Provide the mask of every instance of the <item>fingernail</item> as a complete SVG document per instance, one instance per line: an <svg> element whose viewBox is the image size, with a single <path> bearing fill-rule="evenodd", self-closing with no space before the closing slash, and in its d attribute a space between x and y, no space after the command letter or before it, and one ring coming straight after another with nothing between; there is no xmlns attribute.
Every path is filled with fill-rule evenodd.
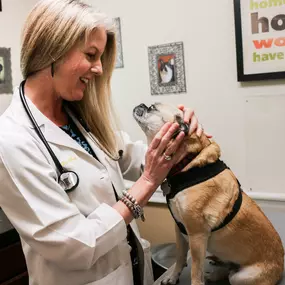
<svg viewBox="0 0 285 285"><path fill-rule="evenodd" d="M180 131L178 135L178 136L182 137L186 135L185 134L183 131ZM182 134L182 135L181 136L181 134Z"/></svg>

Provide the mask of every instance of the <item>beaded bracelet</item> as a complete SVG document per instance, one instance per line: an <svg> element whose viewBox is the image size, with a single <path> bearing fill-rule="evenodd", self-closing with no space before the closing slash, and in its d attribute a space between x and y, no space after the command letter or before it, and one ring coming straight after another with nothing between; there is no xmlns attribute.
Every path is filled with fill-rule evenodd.
<svg viewBox="0 0 285 285"><path fill-rule="evenodd" d="M124 190L122 193L123 193L123 196L121 197L121 201L129 208L133 215L135 219L141 218L142 221L145 221L144 212L142 207L138 204L136 200L131 194Z"/></svg>
<svg viewBox="0 0 285 285"><path fill-rule="evenodd" d="M135 219L141 218L142 221L145 221L144 212L141 206L139 205L134 197L126 191L124 189L123 193L123 197L122 201L127 205L132 212Z"/></svg>

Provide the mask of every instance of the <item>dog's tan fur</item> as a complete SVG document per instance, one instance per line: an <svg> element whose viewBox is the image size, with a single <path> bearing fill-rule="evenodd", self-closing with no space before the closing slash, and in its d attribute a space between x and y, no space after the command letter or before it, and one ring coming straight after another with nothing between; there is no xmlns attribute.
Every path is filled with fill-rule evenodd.
<svg viewBox="0 0 285 285"><path fill-rule="evenodd" d="M179 192L171 201L171 207L175 215L184 225L187 231L190 246L191 260L191 285L203 285L205 274L207 279L215 281L228 275L231 285L275 285L282 276L284 265L284 250L280 237L270 222L255 202L243 192L243 199L241 208L232 221L220 230L213 232L211 230L222 223L225 218L232 210L239 193L239 186L236 178L231 170L227 169L211 179ZM216 143L210 141L204 134L199 138L195 133L185 138L184 145L188 153L198 154L182 171L185 171L193 167L202 167L218 160L220 156L220 148ZM175 268L171 275L164 280L162 284L175 284L186 262L188 246L176 225L176 235L178 254ZM220 273L212 272L204 273L204 265L207 251L214 255L213 260L217 259L224 269ZM158 111L165 121L175 121L177 116L173 113L172 120L169 114L169 109L160 103ZM229 264L237 264L239 268L233 268ZM167 117L163 113L165 107L167 111ZM155 134L150 134L146 133L147 137Z"/></svg>

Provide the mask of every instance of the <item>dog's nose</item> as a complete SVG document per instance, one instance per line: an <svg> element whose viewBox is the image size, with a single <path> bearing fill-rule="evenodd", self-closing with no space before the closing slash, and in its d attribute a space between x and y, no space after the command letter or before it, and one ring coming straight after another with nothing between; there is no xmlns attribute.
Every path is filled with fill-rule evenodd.
<svg viewBox="0 0 285 285"><path fill-rule="evenodd" d="M140 105L138 109L137 107L136 114L136 115L141 116L143 115L144 111L144 109L140 108Z"/></svg>
<svg viewBox="0 0 285 285"><path fill-rule="evenodd" d="M133 112L136 116L140 117L143 116L143 115L145 111L146 109L147 111L147 106L145 104L142 104L138 105L138 106L134 108Z"/></svg>

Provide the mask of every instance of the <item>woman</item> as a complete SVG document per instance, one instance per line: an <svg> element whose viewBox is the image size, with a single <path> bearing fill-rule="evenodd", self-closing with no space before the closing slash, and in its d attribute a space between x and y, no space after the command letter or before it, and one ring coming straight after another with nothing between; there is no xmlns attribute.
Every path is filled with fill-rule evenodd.
<svg viewBox="0 0 285 285"><path fill-rule="evenodd" d="M21 54L21 68L25 80L19 89L15 89L12 103L0 119L0 178L2 186L0 190L0 205L20 235L24 253L26 258L31 285L41 285L118 284L122 285L141 284L151 284L151 270L144 261L140 237L133 218L143 218L143 207L175 163L178 155L184 150L178 147L185 136L181 132L172 143L171 138L177 129L177 125L166 124L147 149L144 144L131 142L126 134L121 134L119 139L114 133L110 118L110 81L115 59L115 39L113 26L103 14L97 13L90 7L79 0L43 0L38 3L31 12L24 27ZM191 131L202 132L193 113L185 108L185 120L191 123ZM72 171L78 175L79 181L74 177L66 183L66 177L61 180L59 163L66 171ZM122 195L124 178L131 179L136 182L126 195ZM58 165L40 137L36 124L59 162ZM25 98L36 123L32 122L23 105ZM144 172L140 171L145 157Z"/></svg>

